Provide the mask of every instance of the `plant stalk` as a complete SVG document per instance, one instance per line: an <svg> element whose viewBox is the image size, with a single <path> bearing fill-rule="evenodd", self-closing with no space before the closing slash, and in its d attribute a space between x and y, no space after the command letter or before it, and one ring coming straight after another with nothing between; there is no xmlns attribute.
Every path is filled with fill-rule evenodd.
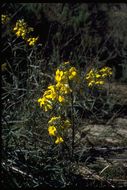
<svg viewBox="0 0 127 190"><path fill-rule="evenodd" d="M74 153L74 147L75 133L75 129L74 116L74 101L73 92L71 92L71 113L72 127L72 159L73 161Z"/></svg>

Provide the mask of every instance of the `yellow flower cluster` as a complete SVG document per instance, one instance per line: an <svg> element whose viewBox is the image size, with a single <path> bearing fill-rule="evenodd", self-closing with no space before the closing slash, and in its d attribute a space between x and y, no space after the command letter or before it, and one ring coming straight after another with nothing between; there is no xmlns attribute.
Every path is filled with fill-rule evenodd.
<svg viewBox="0 0 127 190"><path fill-rule="evenodd" d="M65 70L65 71L57 69L55 79L58 84L60 82L64 83L68 83L68 80L72 80L72 79L76 78L77 74L77 71L75 67L71 67L69 70Z"/></svg>
<svg viewBox="0 0 127 190"><path fill-rule="evenodd" d="M42 106L45 112L49 111L47 110L52 110L54 107L54 105L59 105L60 107L58 108L62 109L63 105L64 104L69 102L70 98L69 94L73 91L72 90L70 87L70 83L72 83L72 81L76 81L77 77L77 71L75 67L71 67L69 63L70 62L64 62L64 64L62 65L56 70L54 78L55 84L53 85L49 85L47 89L44 93L41 99L40 97L38 100L41 108ZM55 116L51 118L48 123L48 131L49 135L54 137L55 139L55 144L59 144L63 142L64 142L63 133L71 124L69 120L64 118L60 116L55 117Z"/></svg>
<svg viewBox="0 0 127 190"><path fill-rule="evenodd" d="M32 30L33 32L33 28L32 27L28 27L27 24L24 20L25 19L20 19L22 20L17 20L15 27L14 26L13 30L17 36L18 37L23 37L21 38L26 39L27 34L29 34Z"/></svg>
<svg viewBox="0 0 127 190"><path fill-rule="evenodd" d="M28 38L27 41L30 46L34 46L36 43L38 39L38 37L34 38L36 37L30 37L32 38Z"/></svg>
<svg viewBox="0 0 127 190"><path fill-rule="evenodd" d="M76 79L77 75L77 71L75 67L70 67L67 71L67 68L64 72L64 70L57 69L55 75L55 81L56 83L57 84L48 86L48 88L44 93L43 97L38 99L39 104L40 102L40 107L44 106L43 107L45 112L53 108L53 102L57 103L64 103L68 101L68 96L66 96L72 92L72 91L69 85L69 81Z"/></svg>
<svg viewBox="0 0 127 190"><path fill-rule="evenodd" d="M38 39L38 37L28 37L29 33L35 30L31 27L28 27L26 21L25 23L24 19L20 19L22 20L17 20L15 27L14 26L13 30L15 33L17 37L21 37L22 39L26 40L26 41L30 46L34 46L36 43Z"/></svg>
<svg viewBox="0 0 127 190"><path fill-rule="evenodd" d="M50 136L54 136L56 138L55 140L55 144L59 144L63 142L64 142L62 135L61 137L62 133L61 135L62 130L66 129L66 128L71 126L71 124L69 120L68 119L64 120L60 117L62 116L57 116L56 118L55 116L51 118L48 122L49 128L48 126L48 131Z"/></svg>
<svg viewBox="0 0 127 190"><path fill-rule="evenodd" d="M41 108L42 106L45 112L46 112L53 109L55 105L58 105L61 116L55 116L51 118L48 122L48 131L49 135L54 137L55 139L55 144L59 144L63 142L64 142L63 132L66 129L71 125L70 121L64 117L64 120L62 115L63 113L63 106L67 104L64 103L70 103L71 99L70 93L78 91L79 92L81 85L82 81L76 68L71 66L69 62L69 61L63 63L63 66L62 63L58 69L56 70L54 78L55 84L51 85L49 85L47 89L44 93L42 97L42 98L37 99L40 105ZM87 82L89 87L97 85L99 86L103 84L104 84L104 79L108 76L112 75L112 69L108 67L104 67L98 70L96 69L92 69L83 77ZM79 86L79 88L76 87Z"/></svg>
<svg viewBox="0 0 127 190"><path fill-rule="evenodd" d="M8 15L6 15L2 14L1 17L1 22L2 24L6 24L10 19Z"/></svg>
<svg viewBox="0 0 127 190"><path fill-rule="evenodd" d="M40 102L40 107L44 106L43 107L45 112L46 112L50 109L51 110L53 108L52 103L53 105L52 101L54 101L56 99L57 95L55 87L55 85L50 85L49 87L48 85L48 90L45 91L43 97L38 99L39 104Z"/></svg>
<svg viewBox="0 0 127 190"><path fill-rule="evenodd" d="M96 69L92 69L86 74L85 78L87 82L89 87L96 86L96 85L99 86L104 84L104 79L109 76L112 75L112 69L108 67L104 67L98 70Z"/></svg>

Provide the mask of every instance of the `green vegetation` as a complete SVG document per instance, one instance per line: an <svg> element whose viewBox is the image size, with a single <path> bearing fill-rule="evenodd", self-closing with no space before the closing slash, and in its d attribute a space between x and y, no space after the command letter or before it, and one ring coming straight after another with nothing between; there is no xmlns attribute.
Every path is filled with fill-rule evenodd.
<svg viewBox="0 0 127 190"><path fill-rule="evenodd" d="M126 38L127 30L127 5L123 4L65 3L4 3L1 5L2 11L1 20L2 38L1 36L2 52L1 60L2 95L2 169L2 181L3 189L24 188L54 188L79 187L79 182L84 183L82 176L88 178L92 177L100 182L102 181L111 187L114 186L108 180L112 178L118 178L126 180L126 164L120 164L109 161L107 157L108 152L105 153L96 151L96 147L126 147L126 128L123 124L120 129L116 122L115 129L113 126L114 121L119 117L125 117L127 107L126 91L118 89L115 93L112 85L116 84L123 85L126 90L127 74L126 54L127 42ZM105 159L100 161L98 157ZM109 156L113 156L110 151Z"/></svg>

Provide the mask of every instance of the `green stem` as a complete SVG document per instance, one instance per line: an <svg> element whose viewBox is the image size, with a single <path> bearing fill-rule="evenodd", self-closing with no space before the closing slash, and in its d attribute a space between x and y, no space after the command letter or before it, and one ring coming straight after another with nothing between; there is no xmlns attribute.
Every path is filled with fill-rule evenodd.
<svg viewBox="0 0 127 190"><path fill-rule="evenodd" d="M74 146L75 132L74 119L74 106L73 95L73 91L71 94L71 113L72 127L72 159L73 161L74 151Z"/></svg>

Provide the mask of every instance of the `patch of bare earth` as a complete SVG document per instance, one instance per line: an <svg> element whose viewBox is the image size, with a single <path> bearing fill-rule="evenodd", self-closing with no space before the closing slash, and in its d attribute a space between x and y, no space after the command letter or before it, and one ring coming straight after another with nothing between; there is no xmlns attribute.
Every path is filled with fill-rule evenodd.
<svg viewBox="0 0 127 190"><path fill-rule="evenodd" d="M127 86L126 84L112 83L107 83L104 85L104 89L105 87L111 96L112 94L113 99L115 99L117 103L121 104L122 105L127 105Z"/></svg>
<svg viewBox="0 0 127 190"><path fill-rule="evenodd" d="M78 130L75 135L76 139L75 146L76 144L75 150L76 155L77 153L78 161L78 165L76 171L74 172L79 174L84 180L88 179L95 180L103 182L104 181L110 186L119 187L123 187L127 188L127 113L125 109L124 115L116 115L103 124L93 123L86 120L83 121L81 126ZM127 85L123 85L114 83L104 85L106 86L104 87L109 90L109 95L116 101L113 101L123 106L127 106Z"/></svg>

